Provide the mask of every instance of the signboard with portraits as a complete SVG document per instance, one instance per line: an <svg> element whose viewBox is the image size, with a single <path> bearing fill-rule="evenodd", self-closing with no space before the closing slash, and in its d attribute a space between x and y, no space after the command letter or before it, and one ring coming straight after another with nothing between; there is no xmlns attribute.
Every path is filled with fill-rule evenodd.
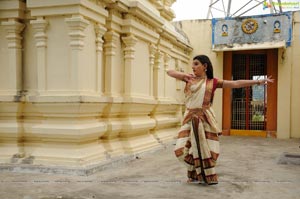
<svg viewBox="0 0 300 199"><path fill-rule="evenodd" d="M262 46L262 44L267 43L269 44L274 43L284 43L286 47L290 46L292 41L292 13L290 12L283 13L274 15L265 15L253 16L230 18L216 18L212 19L212 45L213 49L219 49L219 50L232 48L236 46L240 46L245 45L249 46L254 45L258 45Z"/></svg>

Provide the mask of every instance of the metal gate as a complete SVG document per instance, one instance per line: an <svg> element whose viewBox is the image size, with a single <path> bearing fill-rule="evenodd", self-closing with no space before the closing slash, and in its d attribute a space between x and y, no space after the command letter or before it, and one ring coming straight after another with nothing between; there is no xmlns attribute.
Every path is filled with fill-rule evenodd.
<svg viewBox="0 0 300 199"><path fill-rule="evenodd" d="M263 85L255 85L253 86L244 88L232 89L232 106L231 129L246 130L266 130L266 124L267 120L266 116L267 106L267 87ZM258 80L266 77L267 73L267 56L264 54L234 54L232 62L232 80L245 79L253 79Z"/></svg>

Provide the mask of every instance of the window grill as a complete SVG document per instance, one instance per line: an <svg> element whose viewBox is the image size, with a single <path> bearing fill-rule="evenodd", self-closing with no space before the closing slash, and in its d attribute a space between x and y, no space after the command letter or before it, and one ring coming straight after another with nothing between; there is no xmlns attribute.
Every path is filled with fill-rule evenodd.
<svg viewBox="0 0 300 199"><path fill-rule="evenodd" d="M254 86L243 88L232 89L232 114L231 127L232 129L249 130L266 130L266 102L267 96L266 87L262 85L254 85ZM233 80L244 79L254 79L258 80L266 77L266 55L262 54L233 54L232 78Z"/></svg>

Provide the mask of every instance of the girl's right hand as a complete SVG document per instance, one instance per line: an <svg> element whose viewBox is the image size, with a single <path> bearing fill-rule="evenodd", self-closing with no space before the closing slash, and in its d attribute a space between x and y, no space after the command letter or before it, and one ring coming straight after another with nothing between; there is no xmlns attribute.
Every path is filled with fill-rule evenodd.
<svg viewBox="0 0 300 199"><path fill-rule="evenodd" d="M192 74L184 74L183 79L183 81L188 82L195 76Z"/></svg>

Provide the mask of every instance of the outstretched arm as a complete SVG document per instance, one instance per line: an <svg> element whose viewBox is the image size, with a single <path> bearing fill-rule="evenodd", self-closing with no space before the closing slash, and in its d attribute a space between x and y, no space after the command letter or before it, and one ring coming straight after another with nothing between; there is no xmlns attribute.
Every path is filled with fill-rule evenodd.
<svg viewBox="0 0 300 199"><path fill-rule="evenodd" d="M188 74L174 70L168 70L167 73L169 76L183 81L188 82L193 76L192 74Z"/></svg>
<svg viewBox="0 0 300 199"><path fill-rule="evenodd" d="M274 81L274 79L271 79L271 76L268 77L264 79L256 80L232 80L234 81L228 80L224 80L223 84L223 88L240 88L255 85L265 85L269 83L273 83Z"/></svg>

